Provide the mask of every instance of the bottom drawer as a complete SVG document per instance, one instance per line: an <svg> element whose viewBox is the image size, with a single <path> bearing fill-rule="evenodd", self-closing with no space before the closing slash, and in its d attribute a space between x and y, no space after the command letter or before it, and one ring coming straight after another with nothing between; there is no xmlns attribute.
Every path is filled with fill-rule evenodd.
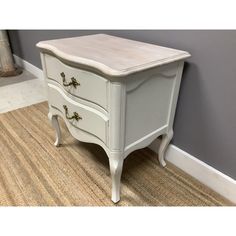
<svg viewBox="0 0 236 236"><path fill-rule="evenodd" d="M107 137L108 119L105 115L95 109L76 102L70 98L66 96L62 90L56 86L49 84L48 87L48 98L49 104L52 108L56 109L61 112L63 118L68 121L70 125L87 132L95 136L101 140L107 145Z"/></svg>

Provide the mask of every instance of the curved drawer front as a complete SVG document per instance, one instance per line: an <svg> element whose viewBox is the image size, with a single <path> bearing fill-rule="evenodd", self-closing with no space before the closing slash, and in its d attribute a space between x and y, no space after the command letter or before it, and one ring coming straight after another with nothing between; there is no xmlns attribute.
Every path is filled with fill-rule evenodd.
<svg viewBox="0 0 236 236"><path fill-rule="evenodd" d="M48 78L58 82L64 87L64 89L73 95L87 100L99 105L106 109L107 109L107 87L108 81L104 78L91 72L79 69L69 66L65 64L55 57L51 56L47 54L44 54L45 58L46 73Z"/></svg>
<svg viewBox="0 0 236 236"><path fill-rule="evenodd" d="M49 104L52 108L56 109L61 112L64 119L68 121L70 125L92 134L101 140L107 145L107 135L108 119L105 115L98 111L93 108L84 105L76 102L66 96L61 89L56 86L49 84L48 87L48 94Z"/></svg>

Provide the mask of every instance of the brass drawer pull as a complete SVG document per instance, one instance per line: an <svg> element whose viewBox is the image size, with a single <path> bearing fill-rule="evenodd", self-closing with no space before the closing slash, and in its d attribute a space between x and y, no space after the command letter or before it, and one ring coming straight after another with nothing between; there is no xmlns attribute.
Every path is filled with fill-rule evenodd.
<svg viewBox="0 0 236 236"><path fill-rule="evenodd" d="M65 105L63 105L63 107L65 111L66 118L69 120L75 119L77 121L80 119L82 119L81 115L80 117L79 114L77 112L73 112L73 116L69 116L68 113L68 107Z"/></svg>
<svg viewBox="0 0 236 236"><path fill-rule="evenodd" d="M76 81L77 80L73 77L71 78L71 82L67 83L65 77L65 73L63 72L59 75L61 75L63 81L63 85L66 87L69 86L71 86L71 85L75 88L80 85L80 83Z"/></svg>

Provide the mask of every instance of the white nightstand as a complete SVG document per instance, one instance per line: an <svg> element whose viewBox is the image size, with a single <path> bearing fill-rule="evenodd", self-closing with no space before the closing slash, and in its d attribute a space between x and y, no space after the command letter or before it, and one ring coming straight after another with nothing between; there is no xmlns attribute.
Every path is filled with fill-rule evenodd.
<svg viewBox="0 0 236 236"><path fill-rule="evenodd" d="M173 122L184 63L184 59L191 56L187 52L103 34L38 42L37 46L40 50L45 79L47 83L48 93L49 112L48 116L56 130L56 146L60 145L60 130L57 117L62 116L71 134L77 139L81 141L95 143L103 147L109 158L110 168L112 179L112 202L118 202L120 198L120 181L124 159L133 151L147 146L159 136L163 135L158 157L161 165L165 166L164 156L166 148L173 136Z"/></svg>

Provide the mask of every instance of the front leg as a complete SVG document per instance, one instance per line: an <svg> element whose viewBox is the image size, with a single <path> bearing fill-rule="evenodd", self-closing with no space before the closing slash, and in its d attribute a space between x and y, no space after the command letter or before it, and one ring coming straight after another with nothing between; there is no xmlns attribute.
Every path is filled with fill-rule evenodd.
<svg viewBox="0 0 236 236"><path fill-rule="evenodd" d="M54 145L58 147L60 145L61 141L61 133L59 124L58 120L58 116L56 115L51 115L53 114L49 112L48 115L48 117L52 125L56 131L56 140L54 144Z"/></svg>
<svg viewBox="0 0 236 236"><path fill-rule="evenodd" d="M168 133L163 135L161 143L159 148L158 155L159 163L160 163L162 167L165 167L166 165L166 161L165 163L164 157L166 150L170 142L173 137L173 130L170 130Z"/></svg>
<svg viewBox="0 0 236 236"><path fill-rule="evenodd" d="M120 199L120 185L121 177L123 166L123 155L117 154L111 154L109 157L109 162L111 175L112 181L112 196L111 200L115 203L117 203Z"/></svg>

